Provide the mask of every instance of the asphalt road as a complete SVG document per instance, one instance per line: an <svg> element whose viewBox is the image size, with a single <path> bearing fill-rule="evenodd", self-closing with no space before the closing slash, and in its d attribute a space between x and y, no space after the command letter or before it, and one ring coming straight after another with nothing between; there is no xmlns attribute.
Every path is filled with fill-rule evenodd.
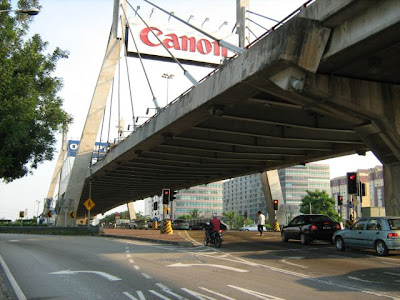
<svg viewBox="0 0 400 300"><path fill-rule="evenodd" d="M243 233L227 232L221 249L201 246L191 248L152 242L96 237L77 237L0 234L0 254L27 299L241 299L336 299L344 297L351 299L400 299L400 261L397 253L387 258L376 257L372 252L356 251L337 252L330 244L320 243L304 246L297 242L281 243L276 233L267 233L261 238L255 233ZM201 242L203 232L188 232L190 238Z"/></svg>

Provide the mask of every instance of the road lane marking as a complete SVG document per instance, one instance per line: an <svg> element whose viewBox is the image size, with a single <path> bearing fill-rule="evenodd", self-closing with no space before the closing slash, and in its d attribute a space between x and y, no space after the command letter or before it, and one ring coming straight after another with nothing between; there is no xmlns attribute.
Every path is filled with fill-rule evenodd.
<svg viewBox="0 0 400 300"><path fill-rule="evenodd" d="M399 273L385 272L383 273L396 276L400 276L400 274Z"/></svg>
<svg viewBox="0 0 400 300"><path fill-rule="evenodd" d="M128 259L129 258L131 257L131 254L128 254L126 255Z"/></svg>
<svg viewBox="0 0 400 300"><path fill-rule="evenodd" d="M250 272L247 270L241 269L223 265L211 264L189 264L175 263L177 264L168 265L168 267L188 267L199 266L212 267L219 268L241 273L246 272Z"/></svg>
<svg viewBox="0 0 400 300"><path fill-rule="evenodd" d="M107 273L98 271L80 271L62 270L64 271L52 272L47 274L58 275L74 275L80 273L84 273L95 274L105 278L110 281L118 281L122 279Z"/></svg>
<svg viewBox="0 0 400 300"><path fill-rule="evenodd" d="M273 300L284 300L284 298L281 298L270 295L265 294L255 291L239 287L233 285L229 285L227 286L238 290L244 293L246 293L258 298L262 299Z"/></svg>
<svg viewBox="0 0 400 300"><path fill-rule="evenodd" d="M162 299L167 300L171 300L170 298L166 297L163 295L153 290L149 290L149 292L153 294Z"/></svg>
<svg viewBox="0 0 400 300"><path fill-rule="evenodd" d="M223 294L213 291L203 287L199 287L199 289L201 289L213 294L214 294L222 298L224 298L230 300L237 300L234 298L232 298Z"/></svg>
<svg viewBox="0 0 400 300"><path fill-rule="evenodd" d="M137 265L134 265L134 267L137 271L138 270L141 268Z"/></svg>
<svg viewBox="0 0 400 300"><path fill-rule="evenodd" d="M128 253L131 251L127 250L124 252Z"/></svg>
<svg viewBox="0 0 400 300"><path fill-rule="evenodd" d="M302 268L305 269L303 268L307 268L309 267L305 266L289 262L284 259L280 260L280 261L289 265L290 265Z"/></svg>
<svg viewBox="0 0 400 300"><path fill-rule="evenodd" d="M150 279L153 278L149 275L145 273L141 273L143 277L144 276L146 279Z"/></svg>
<svg viewBox="0 0 400 300"><path fill-rule="evenodd" d="M129 259L130 264L131 263L134 263L134 260L133 259Z"/></svg>
<svg viewBox="0 0 400 300"><path fill-rule="evenodd" d="M184 232L187 238L194 244L200 246L200 245L202 246L203 244L199 242L198 242L191 237L190 236L187 232L186 229ZM180 231L179 233L178 231L178 233L181 237L185 239L186 238L182 236Z"/></svg>
<svg viewBox="0 0 400 300"><path fill-rule="evenodd" d="M217 300L217 299L207 296L185 288L181 288L181 289L190 294L196 298L202 300L206 299L211 300Z"/></svg>
<svg viewBox="0 0 400 300"><path fill-rule="evenodd" d="M0 256L0 263L16 295L18 299L19 300L24 300L28 299L26 297L19 286L17 282L13 276L7 265L1 255Z"/></svg>
<svg viewBox="0 0 400 300"><path fill-rule="evenodd" d="M142 291L137 291L137 293L139 297L140 300L146 300L146 299Z"/></svg>
<svg viewBox="0 0 400 300"><path fill-rule="evenodd" d="M183 300L187 299L173 292L171 289L160 283L156 283L157 286L161 288L164 292L169 294L173 296L178 299Z"/></svg>
<svg viewBox="0 0 400 300"><path fill-rule="evenodd" d="M123 292L122 294L123 294L129 298L129 299L134 300L138 300L138 299L134 297L134 296L127 292Z"/></svg>
<svg viewBox="0 0 400 300"><path fill-rule="evenodd" d="M371 281L355 277L351 276L347 276L348 278L353 280L369 283L380 283L376 281Z"/></svg>
<svg viewBox="0 0 400 300"><path fill-rule="evenodd" d="M8 242L20 242L20 240L8 240Z"/></svg>

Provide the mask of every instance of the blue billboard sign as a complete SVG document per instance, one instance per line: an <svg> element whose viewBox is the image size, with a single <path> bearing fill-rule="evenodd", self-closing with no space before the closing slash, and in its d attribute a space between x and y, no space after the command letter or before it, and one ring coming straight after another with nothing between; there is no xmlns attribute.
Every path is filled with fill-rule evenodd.
<svg viewBox="0 0 400 300"><path fill-rule="evenodd" d="M94 159L95 158L99 157L103 157L106 155L108 147L108 143L104 143L96 142L95 143L93 154ZM76 140L69 140L68 143L68 156L75 157L76 157L80 141Z"/></svg>

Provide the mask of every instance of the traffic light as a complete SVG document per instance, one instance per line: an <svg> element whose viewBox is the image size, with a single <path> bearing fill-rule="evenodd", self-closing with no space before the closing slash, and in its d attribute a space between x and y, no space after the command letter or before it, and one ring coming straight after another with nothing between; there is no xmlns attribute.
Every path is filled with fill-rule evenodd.
<svg viewBox="0 0 400 300"><path fill-rule="evenodd" d="M273 200L274 210L278 210L278 200Z"/></svg>
<svg viewBox="0 0 400 300"><path fill-rule="evenodd" d="M171 194L170 201L172 201L176 199L177 199L176 194L179 192L177 191L171 191Z"/></svg>
<svg viewBox="0 0 400 300"><path fill-rule="evenodd" d="M51 218L52 216L52 211L50 210L48 211L47 212L47 217Z"/></svg>
<svg viewBox="0 0 400 300"><path fill-rule="evenodd" d="M349 172L351 173L347 173L347 184L348 194L352 194L356 195L357 193L357 173L355 172Z"/></svg>
<svg viewBox="0 0 400 300"><path fill-rule="evenodd" d="M24 217L24 211L20 211L19 213L19 217L22 218Z"/></svg>
<svg viewBox="0 0 400 300"><path fill-rule="evenodd" d="M169 189L163 189L162 192L162 198L163 204L169 204L171 194L171 190Z"/></svg>
<svg viewBox="0 0 400 300"><path fill-rule="evenodd" d="M339 195L338 196L338 206L342 206L343 204L343 196Z"/></svg>
<svg viewBox="0 0 400 300"><path fill-rule="evenodd" d="M158 210L158 202L154 202L153 205L153 210Z"/></svg>

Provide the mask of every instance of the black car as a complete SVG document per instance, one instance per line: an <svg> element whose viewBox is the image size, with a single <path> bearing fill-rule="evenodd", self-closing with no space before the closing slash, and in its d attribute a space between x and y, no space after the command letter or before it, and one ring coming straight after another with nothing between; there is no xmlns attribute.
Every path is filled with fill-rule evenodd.
<svg viewBox="0 0 400 300"><path fill-rule="evenodd" d="M286 242L290 239L300 240L303 245L305 245L314 240L319 240L332 241L332 236L336 231L341 229L340 224L334 221L329 217L325 215L319 214L309 214L307 215L300 215L296 217L286 226L282 227L281 233L282 241Z"/></svg>
<svg viewBox="0 0 400 300"><path fill-rule="evenodd" d="M189 226L189 229L192 230L204 230L204 229L207 224L206 222L200 222L196 223L192 225Z"/></svg>

